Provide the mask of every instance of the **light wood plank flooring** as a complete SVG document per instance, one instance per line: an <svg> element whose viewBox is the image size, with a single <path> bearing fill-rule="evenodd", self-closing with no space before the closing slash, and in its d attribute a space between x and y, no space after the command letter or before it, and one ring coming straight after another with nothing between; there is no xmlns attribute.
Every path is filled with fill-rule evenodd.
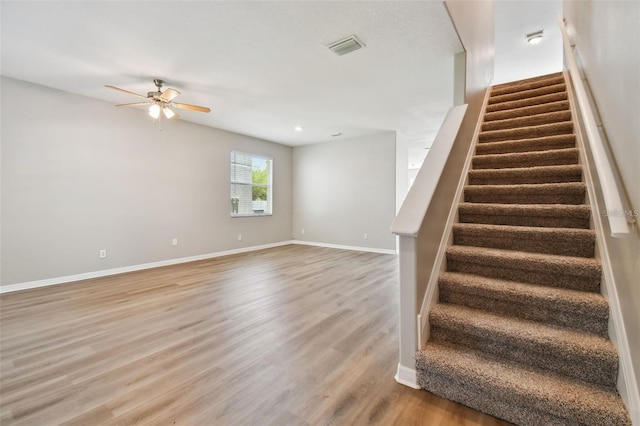
<svg viewBox="0 0 640 426"><path fill-rule="evenodd" d="M396 256L293 245L279 248L2 295L0 299L0 425L72 425L270 425L370 424L433 425L504 425L508 424L423 391L400 386L393 379L398 357L398 293Z"/></svg>

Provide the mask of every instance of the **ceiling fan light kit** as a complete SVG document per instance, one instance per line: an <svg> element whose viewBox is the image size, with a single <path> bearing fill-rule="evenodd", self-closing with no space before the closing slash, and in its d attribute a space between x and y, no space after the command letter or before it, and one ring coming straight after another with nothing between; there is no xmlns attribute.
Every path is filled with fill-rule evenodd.
<svg viewBox="0 0 640 426"><path fill-rule="evenodd" d="M109 85L104 86L112 89L143 99L143 102L136 102L116 105L116 107L125 107L144 106L149 105L148 113L152 118L157 119L161 118L161 112L168 119L179 118L178 114L170 108L172 107L208 113L211 108L200 106L174 102L172 101L181 93L171 87L163 91L162 87L165 82L160 79L154 79L153 81L157 88L156 91L147 92L146 96L142 95Z"/></svg>
<svg viewBox="0 0 640 426"><path fill-rule="evenodd" d="M162 110L164 115L167 119L171 119L175 117L177 117L177 115L174 111L167 107L164 107Z"/></svg>
<svg viewBox="0 0 640 426"><path fill-rule="evenodd" d="M149 114L152 118L156 119L159 117L160 111L160 106L156 104L154 104L149 107Z"/></svg>

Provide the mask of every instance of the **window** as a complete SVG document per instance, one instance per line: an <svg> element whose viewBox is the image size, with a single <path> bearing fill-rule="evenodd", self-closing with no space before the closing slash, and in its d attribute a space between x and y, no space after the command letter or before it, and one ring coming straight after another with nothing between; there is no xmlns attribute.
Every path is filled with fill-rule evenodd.
<svg viewBox="0 0 640 426"><path fill-rule="evenodd" d="M272 158L251 154L233 151L231 153L231 216L235 217L240 216L249 216L272 215Z"/></svg>

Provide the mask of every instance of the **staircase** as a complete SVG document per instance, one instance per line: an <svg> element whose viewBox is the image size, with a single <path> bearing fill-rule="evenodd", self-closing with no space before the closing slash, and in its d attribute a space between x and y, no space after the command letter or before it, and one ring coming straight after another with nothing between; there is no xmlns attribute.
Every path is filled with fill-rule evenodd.
<svg viewBox="0 0 640 426"><path fill-rule="evenodd" d="M631 421L616 388L619 355L607 336L608 304L600 293L601 265L594 256L595 234L590 228L590 215L564 78L560 73L492 87L464 193L464 201L459 204L459 222L453 226L453 244L446 251L447 271L439 276L439 301L429 313L430 339L417 355L418 382L423 389L516 424L529 425L630 425Z"/></svg>

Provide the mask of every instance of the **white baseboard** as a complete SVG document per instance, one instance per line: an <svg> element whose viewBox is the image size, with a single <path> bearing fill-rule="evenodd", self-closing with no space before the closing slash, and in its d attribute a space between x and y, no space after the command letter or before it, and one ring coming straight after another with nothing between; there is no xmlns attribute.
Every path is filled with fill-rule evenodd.
<svg viewBox="0 0 640 426"><path fill-rule="evenodd" d="M398 362L397 372L394 377L397 382L403 385L410 387L414 389L420 389L420 387L417 383L417 375L416 370L403 366Z"/></svg>
<svg viewBox="0 0 640 426"><path fill-rule="evenodd" d="M294 240L288 240L280 242L210 253L161 261L116 268L53 278L0 286L0 294L42 287L67 283L96 278L125 273L190 262L260 250L292 244L298 244L359 251L364 251L387 254L396 254L395 250L388 250L362 247L346 246L331 244L318 243Z"/></svg>
<svg viewBox="0 0 640 426"><path fill-rule="evenodd" d="M397 254L397 251L394 249L380 249L368 247L352 246L333 244L316 242L297 240L293 240L289 243L313 246L331 248L347 250L360 251L376 253L383 254Z"/></svg>
<svg viewBox="0 0 640 426"><path fill-rule="evenodd" d="M591 213L593 228L596 232L596 250L602 266L601 292L609 303L609 337L618 351L619 359L619 369L617 381L617 389L629 412L633 425L640 425L640 393L636 379L633 363L633 358L627 337L620 301L617 291L618 285L612 268L612 264L606 237L606 228L604 224L602 215ZM588 154L590 150L580 126L574 126L580 153L580 161L583 167L584 181L587 187L588 201L592 212L600 211L597 200L597 194ZM576 108L575 95L573 87L570 83L567 88L571 102L571 112L573 117L580 117L579 112ZM565 81L571 81L569 73L565 69L564 74Z"/></svg>
<svg viewBox="0 0 640 426"><path fill-rule="evenodd" d="M609 321L609 336L618 351L619 359L619 369L617 387L620 394L628 409L633 425L640 425L640 395L633 365L633 358L627 337L616 282L604 236L600 217L594 217L594 222L600 231L597 236L603 273L603 279L601 283L604 288L603 293L608 301L610 314Z"/></svg>
<svg viewBox="0 0 640 426"><path fill-rule="evenodd" d="M243 253L287 245L295 242L288 240L280 242L262 245L211 253L148 263L97 271L66 276L27 282L0 286L0 294L60 284L125 273L190 262Z"/></svg>

